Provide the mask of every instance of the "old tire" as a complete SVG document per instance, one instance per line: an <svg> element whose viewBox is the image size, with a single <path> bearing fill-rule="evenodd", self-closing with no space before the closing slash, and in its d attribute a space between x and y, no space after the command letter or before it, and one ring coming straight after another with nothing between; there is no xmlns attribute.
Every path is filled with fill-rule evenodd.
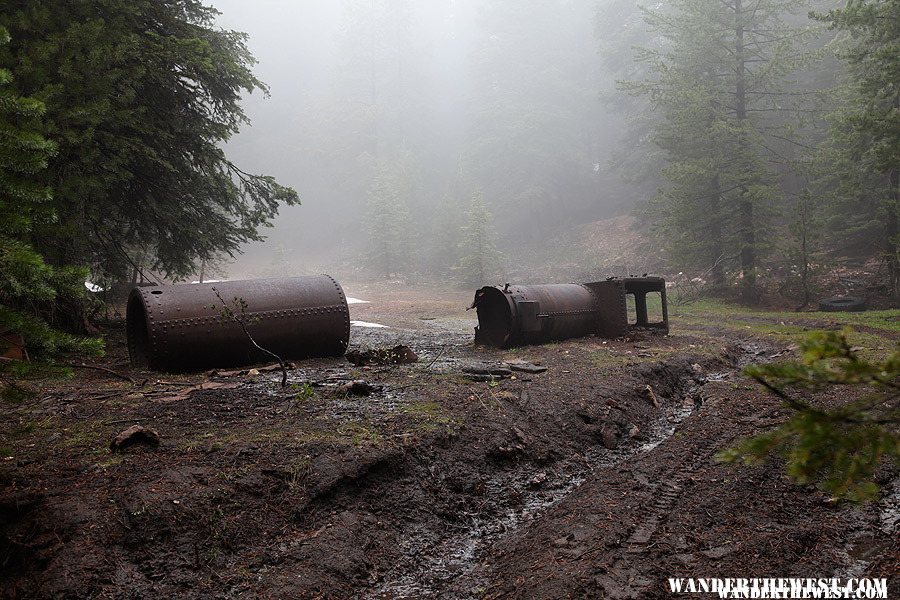
<svg viewBox="0 0 900 600"><path fill-rule="evenodd" d="M866 304L864 299L852 296L838 296L819 300L819 310L831 312L837 311L856 312L866 311Z"/></svg>

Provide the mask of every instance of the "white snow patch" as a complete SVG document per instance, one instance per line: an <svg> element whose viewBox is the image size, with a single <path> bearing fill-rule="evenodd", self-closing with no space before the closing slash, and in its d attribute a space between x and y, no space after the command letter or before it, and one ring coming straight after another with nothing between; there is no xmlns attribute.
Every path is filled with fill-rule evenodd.
<svg viewBox="0 0 900 600"><path fill-rule="evenodd" d="M371 302L351 297L346 298L348 306L350 304L367 304Z"/></svg>
<svg viewBox="0 0 900 600"><path fill-rule="evenodd" d="M351 320L351 325L354 326L370 328L387 328L389 327L380 324L362 321Z"/></svg>

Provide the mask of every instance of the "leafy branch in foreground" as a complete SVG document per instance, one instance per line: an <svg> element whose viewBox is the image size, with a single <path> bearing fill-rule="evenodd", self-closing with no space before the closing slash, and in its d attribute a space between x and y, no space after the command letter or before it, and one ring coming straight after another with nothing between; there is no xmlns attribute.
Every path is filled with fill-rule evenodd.
<svg viewBox="0 0 900 600"><path fill-rule="evenodd" d="M738 445L719 454L719 459L728 462L742 461L747 464L758 464L773 452L785 456L787 473L800 484L815 482L823 489L835 496L859 501L873 498L879 491L874 481L876 468L884 461L900 461L900 348L882 361L870 361L859 356L847 340L849 329L842 332L813 332L801 343L801 360L749 367L744 371L783 401L794 413L787 422L772 431L743 440ZM834 386L846 386L851 401L836 408L826 408L800 396L802 392L818 392Z"/></svg>
<svg viewBox="0 0 900 600"><path fill-rule="evenodd" d="M222 317L237 323L252 345L262 352L274 358L279 364L282 374L281 388L287 387L287 369L285 361L278 355L267 349L259 345L247 329L247 324L251 318L247 314L247 302L242 298L235 297L232 302L237 312L225 302L217 288L213 287L212 290L222 305Z"/></svg>

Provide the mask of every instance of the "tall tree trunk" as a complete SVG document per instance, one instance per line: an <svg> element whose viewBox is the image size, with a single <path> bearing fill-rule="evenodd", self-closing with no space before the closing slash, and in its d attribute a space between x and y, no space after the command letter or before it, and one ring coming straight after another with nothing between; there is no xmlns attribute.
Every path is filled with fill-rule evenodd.
<svg viewBox="0 0 900 600"><path fill-rule="evenodd" d="M890 284L890 293L895 302L900 300L900 240L898 236L900 232L900 226L898 226L898 210L900 210L900 169L891 169L889 176L890 184L890 192L892 200L890 203L885 225L886 245L886 255Z"/></svg>
<svg viewBox="0 0 900 600"><path fill-rule="evenodd" d="M741 249L740 256L742 276L742 300L748 304L756 304L756 282L755 223L753 202L749 199L746 185L741 185L739 199L740 221L740 238ZM736 118L739 126L738 152L743 153L747 151L748 142L743 131L747 116L746 81L745 82L746 64L744 42L744 32L742 0L735 0L734 10L735 14L735 102Z"/></svg>
<svg viewBox="0 0 900 600"><path fill-rule="evenodd" d="M725 276L723 263L724 245L722 229L721 200L720 183L718 174L714 176L710 191L710 200L709 204L710 214L712 218L710 227L711 249L711 256L713 263L711 267L710 276L713 284L716 288L720 288L724 287L725 281Z"/></svg>
<svg viewBox="0 0 900 600"><path fill-rule="evenodd" d="M802 263L801 274L802 294L802 303L797 310L807 307L811 299L810 280L810 251L809 244L810 222L811 218L810 211L811 209L804 189L797 201L801 202L799 213L800 225L799 229L800 239L800 252Z"/></svg>

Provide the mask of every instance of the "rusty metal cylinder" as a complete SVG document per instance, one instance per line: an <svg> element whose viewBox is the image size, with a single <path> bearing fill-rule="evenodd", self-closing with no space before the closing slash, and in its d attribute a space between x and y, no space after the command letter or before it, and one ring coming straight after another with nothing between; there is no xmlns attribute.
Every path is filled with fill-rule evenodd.
<svg viewBox="0 0 900 600"><path fill-rule="evenodd" d="M551 284L547 285L483 287L477 291L473 305L477 311L479 325L476 330L475 343L503 348L529 344L537 344L597 333L600 309L596 296L588 286L577 284Z"/></svg>
<svg viewBox="0 0 900 600"><path fill-rule="evenodd" d="M231 367L273 361L272 357L254 346L253 342L286 360L344 355L349 342L350 322L347 301L341 286L329 275L133 288L127 306L127 341L132 364L169 372L184 372L216 367Z"/></svg>

